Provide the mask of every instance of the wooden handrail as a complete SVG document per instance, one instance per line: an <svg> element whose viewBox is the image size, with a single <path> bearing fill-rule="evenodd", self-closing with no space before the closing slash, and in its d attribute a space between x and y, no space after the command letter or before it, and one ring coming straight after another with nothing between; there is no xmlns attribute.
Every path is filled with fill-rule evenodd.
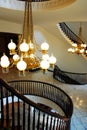
<svg viewBox="0 0 87 130"><path fill-rule="evenodd" d="M77 37L79 36L75 34L69 27L68 25L67 27L67 24L63 22L58 24L60 25L60 26L63 31L73 42L78 44L78 39L80 39L80 41L84 44L86 43L79 37Z"/></svg>
<svg viewBox="0 0 87 130"><path fill-rule="evenodd" d="M58 78L58 75L60 77L61 76L61 78L60 78L61 82L63 79L62 79L64 75L65 78L68 78L68 79L64 79L67 80L67 83L70 83L70 80L73 80L71 81L71 84L78 84L78 85L87 84L87 73L74 73L74 72L63 71L63 70L61 70L56 64L53 71L53 76L54 78ZM71 79L69 80L69 79ZM65 81L66 82L66 81Z"/></svg>
<svg viewBox="0 0 87 130"><path fill-rule="evenodd" d="M0 91L1 109L1 124L4 128L4 124L3 123L6 118L6 124L8 127L8 120L10 119L10 115L11 113L12 123L11 125L13 130L14 130L15 124L16 126L17 124L17 129L22 125L23 129L24 130L27 128L30 130L30 127L34 130L36 126L39 128L40 128L40 123L42 124L41 126L43 130L46 127L47 130L49 126L51 128L61 127L61 129L67 130L67 128L70 128L70 121L73 111L73 105L71 100L67 94L62 90L51 84L38 81L21 80L19 81L11 81L8 83L7 84L4 80L0 79ZM68 107L64 109L66 116L59 115L58 113L54 113L48 110L47 110L34 102L25 97L24 94L30 94L38 96L41 96L42 94L42 97L48 98L51 100L53 100L58 106L58 104L59 103L55 101L58 100L58 97L60 98L59 101L63 102L59 104L60 105L63 107L61 104L64 104L65 107ZM17 97L17 104L15 107L14 97ZM10 111L9 102L9 98L11 98L11 109ZM6 102L6 108L4 108L4 99ZM49 95L49 91L51 95L50 96L46 96ZM17 114L15 117L15 112L17 112ZM38 89L42 88L42 91ZM21 109L23 109L21 115ZM15 119L16 119L17 123L16 125ZM64 99L63 101L62 95L64 98ZM23 123L21 124L21 119ZM64 103L64 102L65 101L66 102L68 103ZM57 100L56 97L54 96L57 96ZM66 101L65 98L65 96L66 97ZM57 92L58 89L58 94ZM56 123L58 122L59 124ZM50 125L51 122L51 127ZM43 89L42 87L43 85ZM37 88L37 92L36 90ZM54 92L53 90L54 88ZM27 117L27 121L26 119ZM54 94L55 92L55 95Z"/></svg>
<svg viewBox="0 0 87 130"><path fill-rule="evenodd" d="M1 79L0 78L0 83L4 85L2 86L5 86L7 90L8 90L12 93L19 98L21 99L19 100L22 100L28 104L32 105L33 106L38 109L39 109L44 112L46 112L51 115L57 117L62 118L60 119L65 118L61 116L61 115L50 112L45 109L42 108L44 107L38 107L40 106L36 103L30 100L24 96L22 95L24 94L22 94L18 91L12 87L7 83L3 80ZM35 82L37 82L36 80ZM13 82L13 81L12 80L12 82ZM14 82L15 82L15 81L14 80ZM16 82L17 82L17 81L16 80ZM23 80L23 82L24 82L24 81ZM9 96L10 96L10 95L9 94Z"/></svg>

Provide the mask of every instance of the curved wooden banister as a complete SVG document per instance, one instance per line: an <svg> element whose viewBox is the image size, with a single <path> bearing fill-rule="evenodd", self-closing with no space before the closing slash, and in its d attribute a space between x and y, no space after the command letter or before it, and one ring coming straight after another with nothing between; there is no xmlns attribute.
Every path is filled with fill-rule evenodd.
<svg viewBox="0 0 87 130"><path fill-rule="evenodd" d="M17 89L13 89L15 88L8 85L10 84L7 84L4 80L0 79L0 83L4 85L2 86L6 86L4 87L9 90L9 91L19 98L21 99L19 100L22 100L28 104L32 105L33 106L38 109L40 109L40 110L49 114L53 116L61 118L62 119L63 118L65 118L60 115L56 113L56 114L48 111L44 109L42 108L44 107L39 107L39 105L32 101L27 98L28 97L22 96L26 93L22 93L22 95ZM4 95L3 97L4 99L6 95ZM18 82L20 81L15 81ZM13 80L12 82L14 82ZM22 82L21 80L20 82ZM35 82L34 80L33 82ZM29 94L28 92L27 94ZM23 82L24 82L24 81L23 80ZM36 80L36 82L37 82L37 81ZM9 95L10 97L10 94ZM33 95L34 95L34 94L33 93Z"/></svg>
<svg viewBox="0 0 87 130"><path fill-rule="evenodd" d="M67 94L63 91L55 86L48 83L46 83L38 81L23 80L13 81L9 81L9 83L6 83L4 80L0 79L0 92L1 110L1 126L4 127L4 120L6 120L6 124L9 128L10 127L8 122L11 117L12 123L11 122L12 130L14 130L15 125L17 125L17 128L18 130L21 125L23 129L24 130L34 130L37 126L38 130L41 128L44 129L46 128L48 130L48 128L56 130L56 128L66 130L70 129L70 121L73 111L73 105L71 100ZM24 96L25 94L30 95L40 96L51 100L53 101L62 108L65 113L66 116L59 115L59 113L54 113L50 111L45 109L39 105L34 102L30 100ZM14 100L15 96L17 98L16 105L14 101ZM11 101L11 105L9 107L9 97ZM5 102L7 104L4 104L4 100ZM6 107L3 106L5 105ZM22 112L21 110L22 108ZM16 122L15 120L16 118ZM22 124L21 122L22 120ZM66 108L63 108L64 107Z"/></svg>
<svg viewBox="0 0 87 130"><path fill-rule="evenodd" d="M65 83L74 84L82 85L87 84L87 73L76 73L64 71L60 69L57 65L55 65L53 73L53 77L58 80Z"/></svg>
<svg viewBox="0 0 87 130"><path fill-rule="evenodd" d="M69 97L64 91L54 85L47 83L39 81L29 80L16 80L14 81L9 81L9 84L17 90L24 95L28 95L26 94L33 95L43 97L49 99L54 102L62 108L66 116L69 117L72 115L72 111L70 114L68 110L68 114L67 111L65 108L67 107L64 107L64 105L67 106L69 102L71 106L72 104L71 99ZM58 97L61 98L60 100L62 100L62 102L60 102L58 99ZM65 102L64 101L66 97L67 102ZM24 85L25 87L24 92L23 89ZM64 97L62 98L62 94ZM63 105L62 103L63 101L64 103Z"/></svg>
<svg viewBox="0 0 87 130"><path fill-rule="evenodd" d="M80 41L84 44L86 43L79 37L77 37L79 36L75 34L69 27L68 25L67 27L67 24L63 22L61 23L59 23L59 25L68 38L72 40L73 42L78 44L78 39L80 39Z"/></svg>

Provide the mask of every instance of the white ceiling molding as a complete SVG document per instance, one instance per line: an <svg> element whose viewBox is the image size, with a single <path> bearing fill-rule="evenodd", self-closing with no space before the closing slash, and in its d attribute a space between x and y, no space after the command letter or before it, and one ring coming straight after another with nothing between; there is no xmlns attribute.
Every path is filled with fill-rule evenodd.
<svg viewBox="0 0 87 130"><path fill-rule="evenodd" d="M62 8L71 4L77 0L48 0L50 1L40 2L34 2L32 3L32 7L34 10L39 9L43 9L48 10L49 9L53 9L58 8L56 9L61 8ZM24 10L24 2L23 1L11 0L0 0L0 7L8 8L9 9L20 10Z"/></svg>

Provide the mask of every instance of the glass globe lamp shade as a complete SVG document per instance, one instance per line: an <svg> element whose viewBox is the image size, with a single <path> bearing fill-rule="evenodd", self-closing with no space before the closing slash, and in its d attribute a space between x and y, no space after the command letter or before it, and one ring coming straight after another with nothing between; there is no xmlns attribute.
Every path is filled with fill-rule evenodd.
<svg viewBox="0 0 87 130"><path fill-rule="evenodd" d="M76 47L76 49L72 48L72 53L75 53L77 49Z"/></svg>
<svg viewBox="0 0 87 130"><path fill-rule="evenodd" d="M74 53L76 49L72 48L70 48L69 47L68 52Z"/></svg>
<svg viewBox="0 0 87 130"><path fill-rule="evenodd" d="M29 46L26 42L24 38L23 44L22 42L20 46L20 51L23 52L28 52L29 48Z"/></svg>
<svg viewBox="0 0 87 130"><path fill-rule="evenodd" d="M27 65L25 61L24 62L22 58L17 64L17 69L20 71L24 71L27 67Z"/></svg>
<svg viewBox="0 0 87 130"><path fill-rule="evenodd" d="M52 55L49 59L50 66L53 67L56 62L56 57L55 57Z"/></svg>
<svg viewBox="0 0 87 130"><path fill-rule="evenodd" d="M87 50L85 52L87 55Z"/></svg>
<svg viewBox="0 0 87 130"><path fill-rule="evenodd" d="M85 44L81 44L81 47L86 48L87 45Z"/></svg>
<svg viewBox="0 0 87 130"><path fill-rule="evenodd" d="M11 42L8 44L8 48L10 51L11 56L12 55L15 54L16 45L11 38Z"/></svg>
<svg viewBox="0 0 87 130"><path fill-rule="evenodd" d="M29 46L29 50L33 50L34 49L34 45L33 42L32 44L30 40Z"/></svg>
<svg viewBox="0 0 87 130"><path fill-rule="evenodd" d="M77 44L75 43L72 44L73 47L77 47Z"/></svg>
<svg viewBox="0 0 87 130"><path fill-rule="evenodd" d="M84 53L85 50L83 49L81 49L79 50L81 54Z"/></svg>
<svg viewBox="0 0 87 130"><path fill-rule="evenodd" d="M49 67L49 62L47 60L43 60L40 62L40 66L44 73L45 71L46 73L46 71Z"/></svg>
<svg viewBox="0 0 87 130"><path fill-rule="evenodd" d="M69 47L68 52L72 52L72 48L70 48Z"/></svg>
<svg viewBox="0 0 87 130"><path fill-rule="evenodd" d="M4 54L1 58L1 67L4 68L8 68L10 64L10 62L7 56Z"/></svg>
<svg viewBox="0 0 87 130"><path fill-rule="evenodd" d="M48 51L49 47L49 44L46 42L45 42L41 44L41 49L43 54L44 54Z"/></svg>
<svg viewBox="0 0 87 130"><path fill-rule="evenodd" d="M13 59L15 63L16 62L19 60L19 56L20 55L17 54L13 55Z"/></svg>
<svg viewBox="0 0 87 130"><path fill-rule="evenodd" d="M7 56L4 54L1 58L1 62L0 62L2 69L3 74L4 73L8 73L9 69L10 62Z"/></svg>
<svg viewBox="0 0 87 130"><path fill-rule="evenodd" d="M48 54L44 54L43 56L42 54L42 59L44 60L46 60L44 59L49 60L49 55Z"/></svg>

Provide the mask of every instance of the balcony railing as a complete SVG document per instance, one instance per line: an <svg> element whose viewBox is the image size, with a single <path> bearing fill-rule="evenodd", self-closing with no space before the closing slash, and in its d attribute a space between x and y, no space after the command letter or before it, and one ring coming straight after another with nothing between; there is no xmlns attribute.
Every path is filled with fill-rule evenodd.
<svg viewBox="0 0 87 130"><path fill-rule="evenodd" d="M85 44L83 40L79 37L77 36L79 35L77 35L68 27L66 23L62 22L63 23L59 23L59 25L62 30L71 41L73 41L73 42L78 44L78 39L80 39L80 41L84 44Z"/></svg>
<svg viewBox="0 0 87 130"><path fill-rule="evenodd" d="M72 84L82 85L87 84L87 73L75 73L64 71L62 71L59 67L55 65L53 73L53 77L58 80L65 83Z"/></svg>
<svg viewBox="0 0 87 130"><path fill-rule="evenodd" d="M53 85L48 83L37 81L23 80L15 81L11 81L7 84L6 82L1 79L0 80L0 94L1 108L1 112L0 127L6 127L10 130L51 130L70 130L70 124L73 111L73 104L69 96L62 90L56 86ZM63 116L56 112L54 113L44 108L40 106L42 105L37 104L34 102L25 97L24 95L33 95L43 97L50 100L54 102L64 111L65 115L66 116ZM16 97L16 102L15 100Z"/></svg>

